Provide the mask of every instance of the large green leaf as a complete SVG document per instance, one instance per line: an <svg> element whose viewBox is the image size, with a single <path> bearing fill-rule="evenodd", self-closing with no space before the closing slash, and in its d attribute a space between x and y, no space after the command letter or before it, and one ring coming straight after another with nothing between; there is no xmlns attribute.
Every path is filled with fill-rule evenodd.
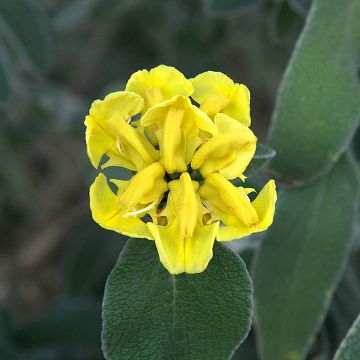
<svg viewBox="0 0 360 360"><path fill-rule="evenodd" d="M212 360L227 359L249 332L252 312L252 284L245 266L240 257L223 245L217 243L214 248L214 256L204 273L193 275L184 274L176 276L170 275L159 262L154 242L146 240L130 239L125 247L106 283L103 307L103 332L102 336L104 353L107 359L147 359Z"/></svg>
<svg viewBox="0 0 360 360"><path fill-rule="evenodd" d="M297 360L303 358L312 342L322 322L347 259L351 243L354 220L358 204L358 180L351 160L344 156L327 176L306 187L281 192L275 220L263 242L259 251L255 271L255 305L256 323L259 336L259 351L263 360Z"/></svg>
<svg viewBox="0 0 360 360"><path fill-rule="evenodd" d="M360 314L349 331L347 335L341 344L335 356L334 360L356 360L360 359Z"/></svg>
<svg viewBox="0 0 360 360"><path fill-rule="evenodd" d="M313 3L307 23L297 43L284 76L277 100L270 135L270 145L276 150L277 155L270 165L271 170L282 178L295 184L301 184L319 177L331 168L346 148L357 126L360 115L360 89L357 73L359 64L360 46L360 1L356 0L339 1L335 0L317 0Z"/></svg>
<svg viewBox="0 0 360 360"><path fill-rule="evenodd" d="M4 34L10 36L10 43L13 44L15 43L19 49L23 52L28 60L38 69L42 69L48 64L49 58L49 48L50 44L49 33L49 28L44 15L37 2L28 0L1 0L0 4L0 29L6 30Z"/></svg>

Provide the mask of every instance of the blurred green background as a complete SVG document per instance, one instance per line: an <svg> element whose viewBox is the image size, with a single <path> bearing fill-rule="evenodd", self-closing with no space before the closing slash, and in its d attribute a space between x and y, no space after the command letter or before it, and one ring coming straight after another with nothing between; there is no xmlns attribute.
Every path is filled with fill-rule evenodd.
<svg viewBox="0 0 360 360"><path fill-rule="evenodd" d="M112 91L121 90L132 73L140 69L165 64L175 66L189 78L205 70L223 71L235 81L245 83L251 91L253 129L260 141L264 143L279 83L297 37L304 23L310 1L280 0L264 1L196 0L0 0L0 238L0 359L101 359L100 339L101 303L105 281L126 239L102 229L92 221L88 204L88 188L95 175L86 156L83 121L92 101ZM245 351L254 351L251 337L244 347Z"/></svg>

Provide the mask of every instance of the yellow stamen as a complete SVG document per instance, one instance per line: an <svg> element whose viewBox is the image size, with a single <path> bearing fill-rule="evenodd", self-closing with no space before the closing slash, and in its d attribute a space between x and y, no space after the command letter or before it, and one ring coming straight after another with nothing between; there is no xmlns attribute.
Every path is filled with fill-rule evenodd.
<svg viewBox="0 0 360 360"><path fill-rule="evenodd" d="M149 205L148 206L138 210L130 212L127 212L123 214L123 217L127 217L136 216L140 214L145 213L155 207L155 203L153 203Z"/></svg>

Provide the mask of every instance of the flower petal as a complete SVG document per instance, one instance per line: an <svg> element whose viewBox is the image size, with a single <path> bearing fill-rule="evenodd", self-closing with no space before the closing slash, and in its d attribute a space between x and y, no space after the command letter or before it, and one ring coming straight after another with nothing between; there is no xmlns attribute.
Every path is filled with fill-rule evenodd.
<svg viewBox="0 0 360 360"><path fill-rule="evenodd" d="M191 274L199 273L203 272L206 268L213 255L213 246L218 230L219 226L219 222L215 222L209 225L202 225L198 224L191 239L186 237L185 242L185 272Z"/></svg>
<svg viewBox="0 0 360 360"><path fill-rule="evenodd" d="M168 173L181 172L185 172L196 148L201 141L200 136L200 130L208 134L208 137L217 134L217 130L216 126L209 117L192 104L188 98L181 96L175 96L173 98L153 107L146 112L140 121L143 127L151 127L157 135L159 140L161 161L164 165Z"/></svg>
<svg viewBox="0 0 360 360"><path fill-rule="evenodd" d="M242 84L235 83L226 75L220 72L207 71L190 80L194 87L194 92L192 96L197 103L201 104L200 109L208 114L213 119L217 113L223 113L232 117L247 127L250 126L251 121L250 114L250 94L248 88Z"/></svg>
<svg viewBox="0 0 360 360"><path fill-rule="evenodd" d="M155 243L159 254L160 260L165 268L172 274L179 274L185 272L191 274L203 272L206 268L213 255L212 251L213 245L218 229L218 222L206 226L198 224L196 227L192 237L184 238L179 234L177 225L175 221L173 224L167 227L153 224L154 223L146 223L155 240Z"/></svg>
<svg viewBox="0 0 360 360"><path fill-rule="evenodd" d="M88 115L85 120L85 125L87 126L86 135L87 151L93 166L97 168L101 159L106 154L111 159L105 166L105 167L117 164L124 166L132 170L140 170L158 159L158 153L141 132L132 127L128 122L131 116L138 114L142 109L144 105L143 99L135 93L123 91L109 94L102 100L97 100L93 102Z"/></svg>
<svg viewBox="0 0 360 360"><path fill-rule="evenodd" d="M144 70L138 71L131 76L126 86L126 90L134 92L142 96L145 100L145 110L153 106L171 98L176 95L181 95L187 97L193 93L193 87L190 81L186 79L182 73L173 67L164 65L160 65L148 71Z"/></svg>
<svg viewBox="0 0 360 360"><path fill-rule="evenodd" d="M157 161L159 157L159 153L151 144L147 139L141 132L134 128L124 120L120 119L119 122L119 127L120 131L118 132L117 137L116 146L119 154L125 158L130 160L137 171L141 170L153 163Z"/></svg>
<svg viewBox="0 0 360 360"><path fill-rule="evenodd" d="M142 238L153 239L153 238L146 225L142 220L136 217L130 217L124 218L122 215L122 209L119 204L117 196L111 190L106 179L105 175L100 173L96 178L90 189L90 207L94 221L104 228L115 231L128 236Z"/></svg>
<svg viewBox="0 0 360 360"><path fill-rule="evenodd" d="M179 235L176 223L174 223L170 226L166 227L164 226L156 225L150 222L146 224L152 236L155 240L156 245L160 260L164 267L172 274L179 274L185 272L184 238Z"/></svg>
<svg viewBox="0 0 360 360"><path fill-rule="evenodd" d="M87 153L91 163L97 169L102 158L113 146L114 142L114 138L109 135L100 128L97 125L90 116L87 116L85 120L86 127L86 135Z"/></svg>
<svg viewBox="0 0 360 360"><path fill-rule="evenodd" d="M260 192L256 198L252 203L257 212L259 218L259 222L257 226L260 231L267 229L271 225L273 221L275 210L275 205L277 200L276 185L274 180L270 180L264 187Z"/></svg>
<svg viewBox="0 0 360 360"><path fill-rule="evenodd" d="M197 221L199 209L199 204L198 197L196 192L199 186L197 182L191 180L189 173L183 173L178 180L174 180L169 183L170 192L169 194L171 207L174 212L178 226L178 233L183 237L191 237L194 231Z"/></svg>
<svg viewBox="0 0 360 360"><path fill-rule="evenodd" d="M191 163L192 169L200 169L201 174L205 177L209 174L217 171L227 179L233 179L241 176L253 157L256 149L256 138L251 130L228 116L223 114L217 114L215 118L215 123L219 130L219 134L203 144L195 153Z"/></svg>
<svg viewBox="0 0 360 360"><path fill-rule="evenodd" d="M223 111L223 113L231 117L236 119L244 125L248 127L251 125L250 108L250 92L248 88L243 84L235 83L230 96L231 100L229 104Z"/></svg>
<svg viewBox="0 0 360 360"><path fill-rule="evenodd" d="M208 98L213 95L218 94L222 95L228 98L231 92L234 82L227 76L220 72L208 71L198 75L190 80L194 88L194 92L192 96L197 103L202 104L206 101L207 97Z"/></svg>
<svg viewBox="0 0 360 360"><path fill-rule="evenodd" d="M206 177L204 184L200 187L199 192L201 199L209 203L210 207L235 216L242 222L251 227L258 223L259 219L255 209L247 196L246 192L237 188L219 174L214 173Z"/></svg>
<svg viewBox="0 0 360 360"><path fill-rule="evenodd" d="M258 223L253 226L248 226L233 215L218 212L217 215L222 220L225 225L220 227L217 239L219 241L228 241L241 238L250 234L263 231L267 229L272 224L274 216L276 200L277 200L276 188L274 180L270 180L264 187L252 203L258 215L259 219Z"/></svg>
<svg viewBox="0 0 360 360"><path fill-rule="evenodd" d="M101 169L104 169L110 167L122 167L133 171L137 170L133 162L129 160L129 159L122 156L117 152L112 150L108 150L106 154L109 158L105 163L101 165Z"/></svg>
<svg viewBox="0 0 360 360"><path fill-rule="evenodd" d="M147 167L132 177L124 191L119 197L118 201L121 207L127 211L136 211L138 205L146 205L150 203L155 203L159 202L164 192L168 190L167 182L164 180L165 168L158 162Z"/></svg>
<svg viewBox="0 0 360 360"><path fill-rule="evenodd" d="M230 225L222 226L219 227L217 238L218 241L228 241L237 240L250 235L255 232L257 232L256 229L247 227L247 226L241 223L240 223L235 226Z"/></svg>

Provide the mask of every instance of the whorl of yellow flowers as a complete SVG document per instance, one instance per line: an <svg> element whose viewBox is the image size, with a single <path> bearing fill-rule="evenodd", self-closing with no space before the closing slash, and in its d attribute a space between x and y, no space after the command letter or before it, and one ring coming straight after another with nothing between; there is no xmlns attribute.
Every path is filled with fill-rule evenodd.
<svg viewBox="0 0 360 360"><path fill-rule="evenodd" d="M211 258L214 240L225 241L237 239L255 232L263 231L270 226L273 220L276 198L275 182L270 180L251 203L248 196L253 189L235 186L229 181L236 178L245 179L243 173L255 153L257 140L250 128L250 93L245 85L235 83L223 73L208 71L188 80L175 68L161 65L150 70L141 70L131 75L125 90L109 94L102 100L95 100L85 120L87 152L93 167L103 169L112 165L133 170L134 175L129 181L110 179L118 190L114 194L103 172L99 174L90 188L90 203L93 219L103 227L133 237L154 240L162 263L171 274L198 273L205 270ZM99 165L105 154L108 161Z"/></svg>

